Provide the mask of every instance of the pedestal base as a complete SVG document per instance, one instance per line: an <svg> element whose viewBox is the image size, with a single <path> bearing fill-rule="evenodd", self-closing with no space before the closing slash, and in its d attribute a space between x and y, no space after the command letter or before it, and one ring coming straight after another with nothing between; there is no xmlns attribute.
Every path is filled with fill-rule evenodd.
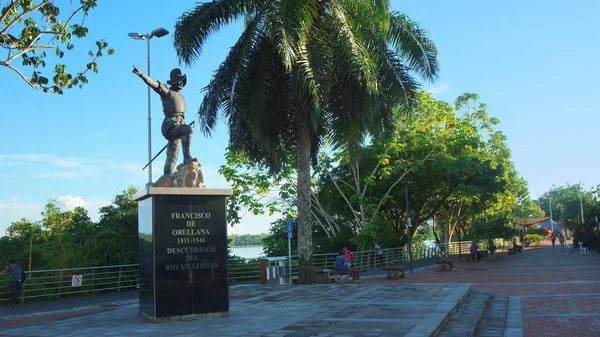
<svg viewBox="0 0 600 337"><path fill-rule="evenodd" d="M146 319L152 323L158 324L163 323L168 323L184 321L192 321L206 319L226 317L230 317L229 312L219 312L200 314L193 314L187 315L173 316L158 318L148 315L142 312L141 315L144 319Z"/></svg>
<svg viewBox="0 0 600 337"><path fill-rule="evenodd" d="M134 197L138 202L140 257L140 297L139 304L140 314L151 322L158 323L228 316L229 306L228 287L226 203L225 198L231 194L231 190L226 190L191 188L157 188L151 187Z"/></svg>

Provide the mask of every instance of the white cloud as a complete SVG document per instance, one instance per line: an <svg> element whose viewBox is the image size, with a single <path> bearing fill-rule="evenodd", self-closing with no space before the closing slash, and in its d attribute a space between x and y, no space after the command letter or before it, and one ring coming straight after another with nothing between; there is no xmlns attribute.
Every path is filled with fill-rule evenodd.
<svg viewBox="0 0 600 337"><path fill-rule="evenodd" d="M58 158L52 161L52 163L56 166L64 168L68 168L81 167L83 166L82 161L81 159L69 158L61 159L63 158Z"/></svg>
<svg viewBox="0 0 600 337"><path fill-rule="evenodd" d="M57 198L57 201L63 204L66 210L72 210L77 207L82 207L86 209L90 213L90 217L92 214L97 214L97 210L101 207L108 205L112 202L106 199L95 199L85 200L80 196L74 197L70 195L66 196L61 196ZM92 218L93 221L98 219Z"/></svg>
<svg viewBox="0 0 600 337"><path fill-rule="evenodd" d="M11 224L24 218L30 221L40 221L42 218L41 214L44 210L46 203L21 203L11 202L7 203L0 201L0 236L3 236L6 229ZM105 199L92 199L86 200L80 196L74 196L68 195L58 197L57 201L63 205L65 210L72 210L76 207L82 207L86 209L92 221L99 221L99 208L110 204L112 201ZM17 196L11 199L15 201L19 199Z"/></svg>
<svg viewBox="0 0 600 337"><path fill-rule="evenodd" d="M427 92L428 92L434 95L444 92L450 89L451 88L449 84L447 83L442 83L442 84L436 87L428 89Z"/></svg>
<svg viewBox="0 0 600 337"><path fill-rule="evenodd" d="M10 202L11 203L5 203L0 201L0 236L3 236L7 227L9 227L12 223L21 220L19 219L25 218L31 221L39 221L41 218L41 212L43 211L45 204L40 203L36 203L26 204Z"/></svg>
<svg viewBox="0 0 600 337"><path fill-rule="evenodd" d="M66 195L68 196L61 196L57 198L57 201L63 203L66 209L71 210L77 207L85 207L87 204L83 199L81 196L73 197L70 195Z"/></svg>
<svg viewBox="0 0 600 337"><path fill-rule="evenodd" d="M84 179L97 176L101 173L108 173L112 172L120 175L124 172L133 175L132 179L144 177L148 173L141 170L144 164L128 161L117 162L106 160L66 157L62 157L52 154L10 154L8 155L0 155L0 166L32 166L32 163L44 162L44 165L34 165L39 168L33 175L30 170L26 169L20 171L22 175L33 176L44 179L50 178L55 179L68 179L73 180ZM9 178L19 178L14 173ZM156 169L162 170L162 166ZM3 177L9 177L4 174Z"/></svg>

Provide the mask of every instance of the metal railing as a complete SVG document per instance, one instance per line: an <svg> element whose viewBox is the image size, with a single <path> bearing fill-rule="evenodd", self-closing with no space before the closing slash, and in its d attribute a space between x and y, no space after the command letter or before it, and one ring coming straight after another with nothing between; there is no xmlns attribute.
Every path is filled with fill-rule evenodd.
<svg viewBox="0 0 600 337"><path fill-rule="evenodd" d="M20 292L20 297L22 302L33 299L38 300L42 298L53 299L61 298L67 296L92 295L97 293L110 291L117 292L137 289L138 285L139 273L137 264L130 264L114 266L77 268L52 270L38 270L26 272L27 276L26 280ZM0 287L0 303L10 301L11 295L9 284L9 277L6 278ZM79 282L74 282L74 278L78 278Z"/></svg>
<svg viewBox="0 0 600 337"><path fill-rule="evenodd" d="M54 299L69 296L84 296L104 292L116 292L138 289L139 273L137 264L128 264L126 265L49 270L39 270L27 272L27 279L20 294L21 301L29 300ZM228 276L231 283L247 282L260 280L260 258L235 258L228 261ZM366 270L377 267L380 262L375 250L355 251L355 257L352 263L352 268ZM405 264L409 262L408 251L403 247L383 249L383 265ZM414 245L412 250L413 262L421 261L425 263L432 259L437 258L438 246L429 247L422 245ZM313 254L313 269L333 269L337 253ZM0 304L10 302L9 276L0 275ZM464 254L469 254L470 241L447 244L449 255L458 255L460 250ZM298 275L298 256L292 256L292 276ZM73 278L78 274L81 278L81 285L73 285ZM288 263L286 263L286 274L290 274ZM482 243L481 248L486 249L486 245Z"/></svg>

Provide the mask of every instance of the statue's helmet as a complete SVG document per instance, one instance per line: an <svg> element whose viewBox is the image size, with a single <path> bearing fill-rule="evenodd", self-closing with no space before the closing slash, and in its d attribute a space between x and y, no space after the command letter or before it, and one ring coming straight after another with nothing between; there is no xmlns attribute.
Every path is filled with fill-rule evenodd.
<svg viewBox="0 0 600 337"><path fill-rule="evenodd" d="M170 80L167 81L167 84L171 85L175 85L181 83L181 87L183 88L186 84L187 82L187 78L185 74L182 74L182 71L178 68L174 68L170 73Z"/></svg>

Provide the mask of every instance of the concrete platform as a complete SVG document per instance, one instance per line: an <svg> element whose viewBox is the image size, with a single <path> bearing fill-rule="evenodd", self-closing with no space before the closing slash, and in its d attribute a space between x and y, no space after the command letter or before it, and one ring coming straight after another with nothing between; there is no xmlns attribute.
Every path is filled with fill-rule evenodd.
<svg viewBox="0 0 600 337"><path fill-rule="evenodd" d="M378 336L435 336L458 306L471 293L471 284L455 284L340 285L272 286L243 285L230 287L230 317L190 322L182 322L163 324L150 324L139 317L137 303L131 303L96 312L85 311L82 316L47 320L21 319L3 327L2 334L9 336L51 336L75 334L79 336L223 336Z"/></svg>

